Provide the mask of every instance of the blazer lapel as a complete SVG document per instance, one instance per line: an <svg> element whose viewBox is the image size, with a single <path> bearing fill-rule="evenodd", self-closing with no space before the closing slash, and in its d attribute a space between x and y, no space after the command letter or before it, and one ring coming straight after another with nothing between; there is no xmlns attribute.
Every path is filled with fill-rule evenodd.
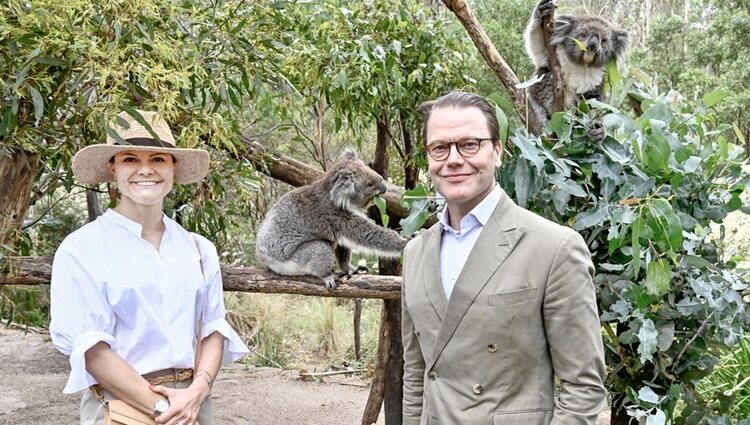
<svg viewBox="0 0 750 425"><path fill-rule="evenodd" d="M525 231L524 227L518 228L516 224L516 206L504 192L492 215L475 244L455 284L445 312L432 354L428 370L433 366L471 305L490 279L497 271L516 245ZM440 292L445 298L438 275L437 283L440 288Z"/></svg>
<svg viewBox="0 0 750 425"><path fill-rule="evenodd" d="M424 263L417 266L422 268L422 282L425 282L425 289L429 299L439 317L442 321L447 304L447 299L441 282L440 271L440 258L441 236L442 231L440 225L435 225L430 231L429 238L425 243L425 248Z"/></svg>

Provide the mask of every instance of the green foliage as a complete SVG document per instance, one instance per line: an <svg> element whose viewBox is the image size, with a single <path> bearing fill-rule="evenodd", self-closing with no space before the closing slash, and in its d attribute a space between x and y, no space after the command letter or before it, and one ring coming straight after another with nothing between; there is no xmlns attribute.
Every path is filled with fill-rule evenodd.
<svg viewBox="0 0 750 425"><path fill-rule="evenodd" d="M745 1L728 1L714 2L706 0L693 0L684 4L689 7L689 13L681 18L672 14L656 15L642 46L633 50L631 61L656 76L658 82L678 90L689 97L697 97L706 92L720 88L728 94L727 99L716 105L715 115L721 122L736 123L739 141L750 132L750 124L746 112L750 106L750 94L745 83L750 77L750 69L745 58L750 54L750 47L747 42L747 35L750 30L750 10Z"/></svg>
<svg viewBox="0 0 750 425"><path fill-rule="evenodd" d="M16 285L4 285L0 287L0 317L6 326L13 324L24 326L28 326L46 328L49 324L50 317L49 304L49 292L48 287L27 287Z"/></svg>
<svg viewBox="0 0 750 425"><path fill-rule="evenodd" d="M743 170L742 150L726 140L733 126L719 123L707 106L722 99L722 93L711 93L696 103L688 102L676 92L662 93L639 82L626 93L639 102L643 115L633 118L618 109L625 99L625 90L615 87L613 107L593 100L583 107L592 111L583 117L570 112L555 114L548 127L558 138L528 136L519 129L512 138L514 158L504 164L500 178L502 187L521 204L557 222L568 224L584 236L594 256L599 306L606 333L605 346L610 372L606 383L613 394L627 397L628 414L655 423L695 424L712 413L695 388L698 381L710 374L718 361L715 349L737 345L750 318L740 292L748 289L748 282L717 256L717 242L709 237L711 223L719 223L732 211L750 212L750 206L740 198L748 182ZM587 138L587 127L592 116L601 116L609 131L600 144ZM680 400L687 401L680 413L675 408Z"/></svg>
<svg viewBox="0 0 750 425"><path fill-rule="evenodd" d="M725 411L733 418L750 418L750 337L746 336L740 342L739 348L727 352L722 350L724 354L711 375L699 386L700 394L704 399L710 401L711 407L717 411Z"/></svg>
<svg viewBox="0 0 750 425"><path fill-rule="evenodd" d="M367 139L376 119L391 124L389 128L401 128L417 135L416 107L423 101L443 94L452 88L461 86L468 80L464 48L449 30L450 26L446 20L431 16L428 9L418 2L399 0L371 0L356 2L336 0L318 2L294 1L287 2L283 11L283 25L287 29L282 70L284 76L300 94L299 99L291 98L290 102L318 110L323 99L326 113L333 115L335 132L347 127L359 143ZM390 131L394 141L401 138L400 131Z"/></svg>
<svg viewBox="0 0 750 425"><path fill-rule="evenodd" d="M181 201L197 204L202 214L193 214L195 227L209 234L219 233L227 225L216 202L226 196L247 195L247 182L254 178L252 167L238 167L235 158L243 143L239 137L246 122L257 114L273 112L276 108L273 95L262 90L282 85L272 79L276 61L278 29L267 24L274 3L231 0L208 3L200 1L118 1L99 3L77 0L63 2L48 0L29 2L11 0L0 4L0 118L0 155L19 149L38 153L41 166L33 192L51 194L60 186L70 192L74 185L69 165L72 154L84 145L103 142L107 122L121 109L135 108L159 110L171 124L180 146L215 149L219 158L231 164L211 169L216 175L206 185L179 192L191 194Z"/></svg>
<svg viewBox="0 0 750 425"><path fill-rule="evenodd" d="M353 301L345 299L263 294L236 294L227 298L227 308L235 316L242 317L242 323L232 324L248 336L254 353L248 360L253 364L276 367L318 370L345 365L360 367L374 364L379 332L381 304L379 300L364 300L361 325L362 356L358 364L355 358L352 321Z"/></svg>

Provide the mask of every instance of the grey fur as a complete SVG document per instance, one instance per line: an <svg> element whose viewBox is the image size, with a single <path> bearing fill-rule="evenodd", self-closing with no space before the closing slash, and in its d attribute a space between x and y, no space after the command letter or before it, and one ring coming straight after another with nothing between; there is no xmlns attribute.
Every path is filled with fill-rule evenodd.
<svg viewBox="0 0 750 425"><path fill-rule="evenodd" d="M602 100L605 68L610 59L620 60L626 51L628 40L628 33L604 18L587 15L580 16L558 15L555 20L555 29L551 42L555 47L566 89L564 106L568 107L577 103L580 98ZM543 76L542 80L529 87L529 97L532 108L542 122L547 123L553 111L555 80L550 68L542 25L542 17L552 13L555 7L553 0L541 0L535 8L525 33L525 40L527 52L536 67L535 76ZM582 51L572 38L578 39L586 46L588 51Z"/></svg>
<svg viewBox="0 0 750 425"><path fill-rule="evenodd" d="M406 242L396 232L377 225L366 216L364 209L374 197L387 191L382 177L365 165L352 150L347 150L340 161L331 168L323 178L309 185L294 190L282 196L267 214L259 230L256 241L256 257L272 270L281 275L313 275L321 278L328 288L335 288L334 262L338 263L343 276L350 276L352 272L350 264L352 250L384 257L399 258Z"/></svg>

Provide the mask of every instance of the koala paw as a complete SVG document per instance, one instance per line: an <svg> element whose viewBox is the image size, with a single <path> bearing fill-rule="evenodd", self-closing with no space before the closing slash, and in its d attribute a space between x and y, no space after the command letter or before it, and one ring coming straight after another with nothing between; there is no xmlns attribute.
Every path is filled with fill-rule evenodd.
<svg viewBox="0 0 750 425"><path fill-rule="evenodd" d="M324 282L327 289L335 289L336 287L335 276L332 274L321 278Z"/></svg>
<svg viewBox="0 0 750 425"><path fill-rule="evenodd" d="M598 142L603 141L606 135L606 128L604 124L601 120L597 119L597 120L592 121L591 126L587 132L588 137Z"/></svg>
<svg viewBox="0 0 750 425"><path fill-rule="evenodd" d="M338 277L343 280L347 280L351 278L353 274L366 273L370 270L366 266L360 265L357 266L352 270L351 268L347 270L340 273L339 273Z"/></svg>
<svg viewBox="0 0 750 425"><path fill-rule="evenodd" d="M541 0L538 4L535 12L537 17L540 19L545 16L549 15L551 13L555 10L556 6L553 0Z"/></svg>

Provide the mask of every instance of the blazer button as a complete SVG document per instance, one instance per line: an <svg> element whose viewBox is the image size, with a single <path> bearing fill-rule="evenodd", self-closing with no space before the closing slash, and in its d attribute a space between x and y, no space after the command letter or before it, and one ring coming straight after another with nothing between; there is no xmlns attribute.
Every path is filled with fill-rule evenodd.
<svg viewBox="0 0 750 425"><path fill-rule="evenodd" d="M492 343L488 345L487 348L489 352L493 353L497 351L497 345L493 343Z"/></svg>
<svg viewBox="0 0 750 425"><path fill-rule="evenodd" d="M483 387L479 384L474 384L472 388L473 392L478 395L479 394L481 394L483 390Z"/></svg>
<svg viewBox="0 0 750 425"><path fill-rule="evenodd" d="M428 373L428 377L429 379L434 381L437 377L437 373L435 371L431 371Z"/></svg>

